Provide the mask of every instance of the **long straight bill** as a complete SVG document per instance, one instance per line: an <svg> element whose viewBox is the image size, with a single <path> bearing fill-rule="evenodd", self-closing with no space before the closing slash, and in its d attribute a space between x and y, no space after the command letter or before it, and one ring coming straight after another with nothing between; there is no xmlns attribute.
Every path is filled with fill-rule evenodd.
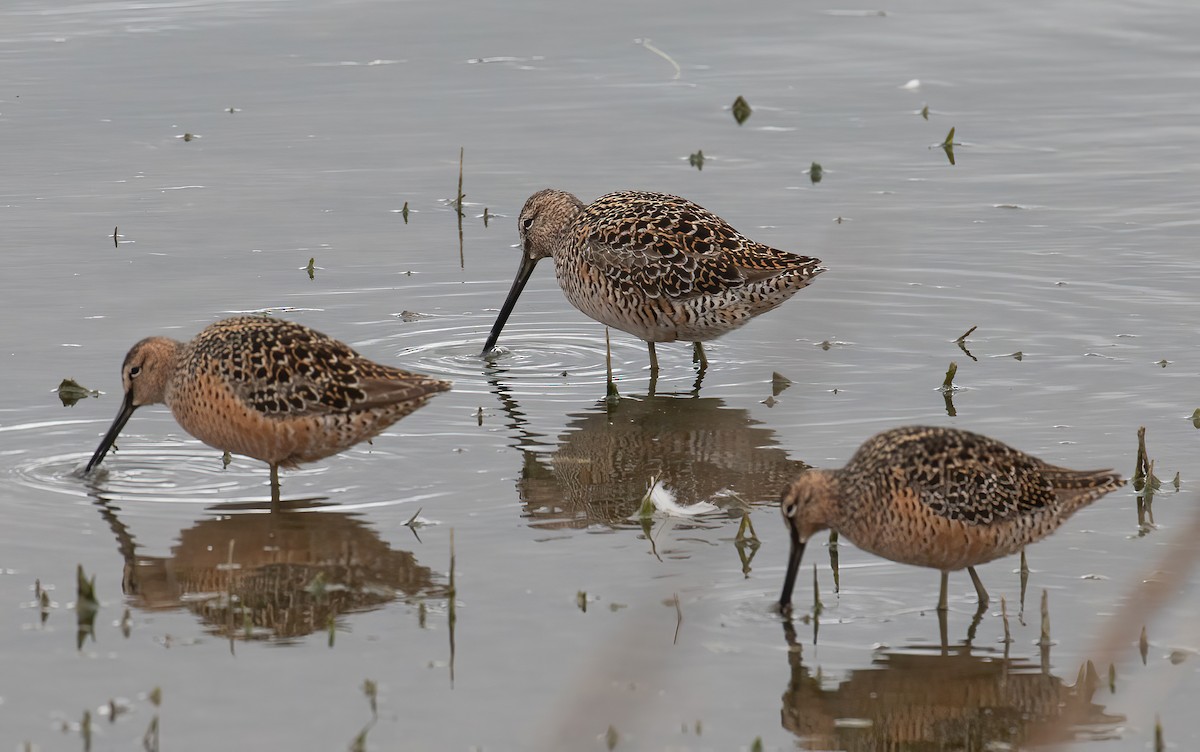
<svg viewBox="0 0 1200 752"><path fill-rule="evenodd" d="M805 542L801 540L798 528L789 522L788 526L791 540L791 545L783 589L779 603L780 612L790 616L792 595L805 547Z"/></svg>
<svg viewBox="0 0 1200 752"><path fill-rule="evenodd" d="M537 260L532 260L527 256L523 254L521 263L507 297L499 313L481 353L481 357L486 357L493 349L503 328L516 304L518 298L536 266Z"/></svg>
<svg viewBox="0 0 1200 752"><path fill-rule="evenodd" d="M108 451L114 444L119 434L137 407L133 403L132 389L126 393L119 412L85 469L85 473L90 471L101 462Z"/></svg>

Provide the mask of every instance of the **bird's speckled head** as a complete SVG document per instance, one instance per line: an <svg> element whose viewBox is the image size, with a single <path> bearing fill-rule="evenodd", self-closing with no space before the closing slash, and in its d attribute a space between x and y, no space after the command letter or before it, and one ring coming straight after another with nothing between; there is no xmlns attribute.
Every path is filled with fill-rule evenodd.
<svg viewBox="0 0 1200 752"><path fill-rule="evenodd" d="M806 543L815 533L829 528L834 521L830 519L831 510L830 493L833 487L833 479L827 471L808 470L803 473L786 488L781 497L781 512L789 532L790 549L784 584L779 603L780 612L790 616L792 595Z"/></svg>
<svg viewBox="0 0 1200 752"><path fill-rule="evenodd" d="M783 491L780 508L786 525L794 532L800 542L804 543L815 534L830 527L832 521L829 518L830 511L827 496L829 492L829 479L827 471L815 470L805 471Z"/></svg>
<svg viewBox="0 0 1200 752"><path fill-rule="evenodd" d="M117 416L85 468L85 472L89 472L101 462L107 452L114 444L120 432L137 407L164 402L173 375L177 367L178 357L183 344L175 340L162 337L150 337L140 341L129 350L122 365L122 379L124 398Z"/></svg>
<svg viewBox="0 0 1200 752"><path fill-rule="evenodd" d="M544 189L531 195L520 212L518 226L522 251L530 261L536 261L551 255L566 228L583 209L583 203L571 193L555 189Z"/></svg>
<svg viewBox="0 0 1200 752"><path fill-rule="evenodd" d="M122 382L125 393L129 396L130 404L134 407L164 402L168 383L176 367L176 361L181 343L173 339L162 337L150 337L140 341L129 350L122 365Z"/></svg>

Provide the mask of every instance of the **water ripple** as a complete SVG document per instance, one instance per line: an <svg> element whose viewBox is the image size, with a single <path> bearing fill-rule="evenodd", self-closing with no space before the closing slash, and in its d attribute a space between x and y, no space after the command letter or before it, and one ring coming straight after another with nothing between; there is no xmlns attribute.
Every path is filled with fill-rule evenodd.
<svg viewBox="0 0 1200 752"><path fill-rule="evenodd" d="M223 470L220 454L214 450L198 451L195 446L184 446L177 442L148 442L122 448L117 457L111 457L91 474L84 475L83 469L91 454L80 452L28 459L12 468L18 484L35 489L78 497L99 496L115 501L187 503L241 502L269 497L265 468L251 461L237 459ZM290 472L290 476L321 473L319 469Z"/></svg>
<svg viewBox="0 0 1200 752"><path fill-rule="evenodd" d="M391 349L402 367L454 380L456 389L481 388L500 375L504 379L576 386L605 385L607 378L606 353L602 327L584 322L577 325L554 326L549 322L509 323L497 348L486 358L479 355L484 340L477 322L451 324L438 328L412 328L365 344L381 344ZM613 376L620 380L649 377L647 349L642 341L617 331L611 338ZM665 386L678 382L688 384L695 380L690 343L660 345L658 352L661 368L659 383ZM710 360L710 374L721 367Z"/></svg>

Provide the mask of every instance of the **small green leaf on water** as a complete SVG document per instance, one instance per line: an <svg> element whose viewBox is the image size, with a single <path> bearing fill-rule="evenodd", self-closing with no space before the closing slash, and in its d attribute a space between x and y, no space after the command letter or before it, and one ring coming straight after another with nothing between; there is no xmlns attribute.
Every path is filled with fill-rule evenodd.
<svg viewBox="0 0 1200 752"><path fill-rule="evenodd" d="M953 167L956 163L954 153L954 148L955 144L954 139L955 129L951 128L945 139L940 146L944 150L949 162Z"/></svg>
<svg viewBox="0 0 1200 752"><path fill-rule="evenodd" d="M1022 351L1016 351L1009 356L1019 361L1023 361L1023 355Z"/></svg>
<svg viewBox="0 0 1200 752"><path fill-rule="evenodd" d="M328 619L328 623L327 627L328 631L328 647L333 648L335 644L336 626L336 622L332 612Z"/></svg>
<svg viewBox="0 0 1200 752"><path fill-rule="evenodd" d="M311 280L315 278L315 257L310 257L309 261L306 267L306 271L310 279Z"/></svg>
<svg viewBox="0 0 1200 752"><path fill-rule="evenodd" d="M1165 748L1166 750L1161 722L1159 717L1156 713L1155 719L1154 746L1155 752L1165 752Z"/></svg>
<svg viewBox="0 0 1200 752"><path fill-rule="evenodd" d="M587 603L588 599L586 591L579 590L576 596L577 605L582 612L586 613L587 609Z"/></svg>
<svg viewBox="0 0 1200 752"><path fill-rule="evenodd" d="M1110 692L1111 694L1115 694L1116 688L1116 679L1117 675L1115 665L1116 664L1110 663L1108 674L1108 680Z"/></svg>
<svg viewBox="0 0 1200 752"><path fill-rule="evenodd" d="M407 201L405 201L402 208L401 213L405 224L408 224L409 216L409 206Z"/></svg>
<svg viewBox="0 0 1200 752"><path fill-rule="evenodd" d="M792 381L778 372L772 372L772 395L777 396L792 385Z"/></svg>
<svg viewBox="0 0 1200 752"><path fill-rule="evenodd" d="M689 164L702 171L702 170L705 159L702 149L697 151L689 156Z"/></svg>
<svg viewBox="0 0 1200 752"><path fill-rule="evenodd" d="M1156 365L1158 365L1163 368L1166 368L1169 363L1171 362L1165 359L1156 362Z"/></svg>
<svg viewBox="0 0 1200 752"><path fill-rule="evenodd" d="M813 184L820 183L823 176L823 168L818 162L812 162L809 171L810 179Z"/></svg>
<svg viewBox="0 0 1200 752"><path fill-rule="evenodd" d="M191 132L185 132L182 137L183 141L188 142L192 141L196 137Z"/></svg>
<svg viewBox="0 0 1200 752"><path fill-rule="evenodd" d="M757 736L752 743L750 747L750 752L763 752L764 748L762 738Z"/></svg>
<svg viewBox="0 0 1200 752"><path fill-rule="evenodd" d="M741 125L749 118L752 113L752 109L748 103L740 94L733 103L731 108L733 116L738 124Z"/></svg>
<svg viewBox="0 0 1200 752"><path fill-rule="evenodd" d="M91 721L91 716L90 711L85 710L82 717L80 727L80 732L83 739L83 747L86 752L91 749L92 736Z"/></svg>
<svg viewBox="0 0 1200 752"><path fill-rule="evenodd" d="M87 389L74 380L69 378L64 378L57 387L56 391L64 407L71 407L81 400L90 397L98 397L100 393L98 391Z"/></svg>
<svg viewBox="0 0 1200 752"><path fill-rule="evenodd" d="M1200 408L1197 408L1192 414L1191 418L1194 428L1200 429Z"/></svg>
<svg viewBox="0 0 1200 752"><path fill-rule="evenodd" d="M751 514L747 513L743 515L737 534L735 536L735 543L749 543L757 545L759 543L759 539L753 526L750 515Z"/></svg>
<svg viewBox="0 0 1200 752"><path fill-rule="evenodd" d="M160 687L156 687L149 693L148 698L155 707L159 707L161 705L162 695L162 691Z"/></svg>
<svg viewBox="0 0 1200 752"><path fill-rule="evenodd" d="M1144 666L1146 663L1148 652L1148 640L1146 627L1143 625L1140 636L1138 646L1139 644L1139 652Z"/></svg>
<svg viewBox="0 0 1200 752"><path fill-rule="evenodd" d="M606 748L611 751L616 747L619 741L619 735L614 726L610 725L607 730L605 737Z"/></svg>
<svg viewBox="0 0 1200 752"><path fill-rule="evenodd" d="M956 362L951 362L946 373L941 389L943 391L952 391L955 387L952 383L957 371L957 366Z"/></svg>
<svg viewBox="0 0 1200 752"><path fill-rule="evenodd" d="M232 461L232 457L231 453L227 450L223 451L222 459L223 469L228 468Z"/></svg>
<svg viewBox="0 0 1200 752"><path fill-rule="evenodd" d="M1173 480L1172 484L1175 490L1179 492L1181 485L1181 474L1178 470Z"/></svg>
<svg viewBox="0 0 1200 752"><path fill-rule="evenodd" d="M485 228L488 226L490 214L489 216L489 208L485 207L482 217Z"/></svg>
<svg viewBox="0 0 1200 752"><path fill-rule="evenodd" d="M929 120L929 109L928 105L924 105L920 113L924 120Z"/></svg>

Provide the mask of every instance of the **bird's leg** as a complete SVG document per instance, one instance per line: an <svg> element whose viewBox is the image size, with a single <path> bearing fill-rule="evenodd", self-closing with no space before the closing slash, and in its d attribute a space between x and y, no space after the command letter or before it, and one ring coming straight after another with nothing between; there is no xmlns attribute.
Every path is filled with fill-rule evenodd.
<svg viewBox="0 0 1200 752"><path fill-rule="evenodd" d="M948 610L947 603L948 573L947 571L941 571L940 588L940 593L937 607L937 611L944 613Z"/></svg>
<svg viewBox="0 0 1200 752"><path fill-rule="evenodd" d="M989 603L989 597L987 592L973 566L967 568L977 593L980 610L986 609Z"/></svg>
<svg viewBox="0 0 1200 752"><path fill-rule="evenodd" d="M659 372L659 367L656 354L655 343L651 341L647 342L650 364L650 372L652 376L657 376Z"/></svg>
<svg viewBox="0 0 1200 752"><path fill-rule="evenodd" d="M277 464L271 462L270 468L271 502L272 506L272 510L278 510L281 503L281 499L279 479L279 469Z"/></svg>
<svg viewBox="0 0 1200 752"><path fill-rule="evenodd" d="M699 363L699 371L702 373L708 368L708 361L701 342L698 341L694 342L693 363Z"/></svg>
<svg viewBox="0 0 1200 752"><path fill-rule="evenodd" d="M611 404L615 404L619 400L620 396L615 384L613 377L610 340L608 327L605 327L606 357L607 383L607 388L606 399Z"/></svg>

